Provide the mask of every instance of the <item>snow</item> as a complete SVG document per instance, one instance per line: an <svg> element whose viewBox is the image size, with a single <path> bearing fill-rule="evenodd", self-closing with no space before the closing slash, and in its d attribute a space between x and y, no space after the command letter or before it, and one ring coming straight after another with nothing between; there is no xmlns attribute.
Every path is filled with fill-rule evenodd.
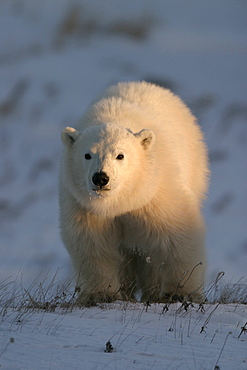
<svg viewBox="0 0 247 370"><path fill-rule="evenodd" d="M213 369L218 366L222 369L246 369L246 339L242 329L246 321L244 305L206 305L203 310L198 307L190 307L186 310L179 304L172 304L166 313L161 305L156 305L146 308L139 304L116 302L112 304L106 304L101 307L77 309L69 313L59 312L50 313L24 312L8 313L3 325L0 353L0 365L4 369L96 369ZM109 340L113 348L111 352L106 352L106 344Z"/></svg>
<svg viewBox="0 0 247 370"><path fill-rule="evenodd" d="M204 209L207 227L208 283L221 271L225 272L225 282L246 284L247 244L246 226L247 212L247 173L246 169L247 137L246 10L246 2L239 0L219 1L209 4L203 1L182 1L104 0L81 1L53 0L1 0L0 5L0 64L0 244L1 248L0 281L13 281L21 277L23 287L27 287L39 276L40 282L48 272L63 282L72 274L68 256L59 237L57 189L61 147L60 132L67 125L73 126L93 99L106 87L119 81L147 80L170 86L188 105L198 118L204 132L210 155L211 179L210 191ZM177 313L178 305L172 305L167 313L162 313L162 306L153 305L145 312L142 305L117 303L104 308L87 308L66 313L24 312L20 323L15 322L16 311L8 312L0 328L0 366L8 369L77 368L98 369L105 368L176 369L180 367L209 369L214 367L225 341L219 365L226 369L247 369L243 349L246 339L243 334L238 338L246 313L246 306L236 305L219 306L214 312L205 332L200 333L201 326L215 306L208 305L205 313L196 313L192 307L189 312ZM104 354L105 344L110 338L116 352ZM176 322L176 330L168 331L172 322Z"/></svg>

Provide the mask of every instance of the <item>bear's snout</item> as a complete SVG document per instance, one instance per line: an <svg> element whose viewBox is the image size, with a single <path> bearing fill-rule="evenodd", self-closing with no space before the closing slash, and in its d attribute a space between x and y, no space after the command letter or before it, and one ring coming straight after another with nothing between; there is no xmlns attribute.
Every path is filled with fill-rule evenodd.
<svg viewBox="0 0 247 370"><path fill-rule="evenodd" d="M108 184L109 180L109 176L104 172L97 172L93 175L92 180L93 184L100 188L102 188Z"/></svg>

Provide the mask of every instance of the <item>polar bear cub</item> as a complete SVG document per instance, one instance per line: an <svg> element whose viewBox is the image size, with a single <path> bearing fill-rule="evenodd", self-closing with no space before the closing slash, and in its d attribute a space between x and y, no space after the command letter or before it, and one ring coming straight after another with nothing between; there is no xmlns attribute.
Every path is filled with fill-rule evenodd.
<svg viewBox="0 0 247 370"><path fill-rule="evenodd" d="M76 275L80 304L105 300L135 298L138 293L142 301L163 302L172 299L191 299L197 301L203 299L204 274L206 262L204 244L204 223L200 210L207 188L208 162L206 149L201 131L194 117L182 101L169 90L144 82L118 83L107 89L99 100L90 107L76 128L66 127L61 134L64 147L61 164L60 185L60 222L62 239L70 255Z"/></svg>

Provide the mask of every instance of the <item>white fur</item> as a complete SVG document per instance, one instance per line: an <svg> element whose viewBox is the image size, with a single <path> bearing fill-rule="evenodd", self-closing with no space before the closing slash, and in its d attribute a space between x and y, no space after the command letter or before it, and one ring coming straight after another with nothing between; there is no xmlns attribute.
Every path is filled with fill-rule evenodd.
<svg viewBox="0 0 247 370"><path fill-rule="evenodd" d="M180 99L168 90L146 83L121 83L106 90L100 99L86 113L76 130L68 127L62 133L62 139L65 145L61 166L60 187L60 215L62 238L71 257L77 276L77 283L80 288L82 301L89 296L94 299L119 298L133 297L137 289L141 289L143 300L161 301L167 299L167 294L176 294L197 299L202 296L205 265L204 236L204 223L199 209L207 188L207 155L201 132L192 114ZM96 172L105 173L110 181L102 188L95 185L92 179Z"/></svg>

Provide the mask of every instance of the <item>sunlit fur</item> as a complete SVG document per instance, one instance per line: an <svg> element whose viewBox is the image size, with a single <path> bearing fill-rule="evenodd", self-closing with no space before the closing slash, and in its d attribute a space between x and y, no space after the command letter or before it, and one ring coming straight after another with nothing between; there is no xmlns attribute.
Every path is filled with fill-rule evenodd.
<svg viewBox="0 0 247 370"><path fill-rule="evenodd" d="M142 300L164 301L168 294L179 294L197 300L202 299L205 265L204 236L204 226L200 210L201 203L207 190L207 155L201 132L192 114L180 99L168 90L142 82L140 83L121 83L106 90L100 99L90 107L76 128L66 128L62 133L64 149L61 165L60 188L60 218L62 238L71 257L77 276L77 283L80 288L82 301L89 296L97 299L134 297L137 290L141 290ZM108 184L102 189L96 189L91 179L95 172L105 172L109 178ZM124 155L122 160L117 159L119 154ZM85 154L90 154L90 159L85 159Z"/></svg>

